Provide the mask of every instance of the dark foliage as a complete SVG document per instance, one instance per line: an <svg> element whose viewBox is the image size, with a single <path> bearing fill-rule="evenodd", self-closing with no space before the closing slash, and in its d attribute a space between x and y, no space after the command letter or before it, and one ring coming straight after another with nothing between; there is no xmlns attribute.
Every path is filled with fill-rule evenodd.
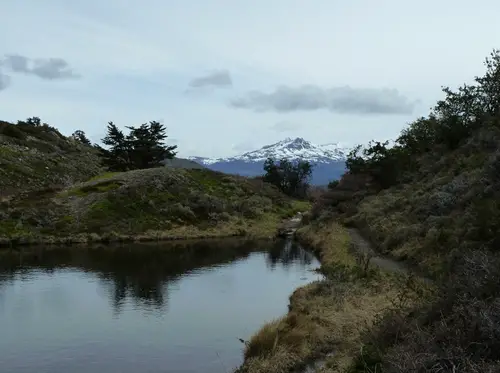
<svg viewBox="0 0 500 373"><path fill-rule="evenodd" d="M90 146L91 144L90 140L87 137L84 131L80 130L76 130L72 135L76 140L83 144L88 145Z"/></svg>
<svg viewBox="0 0 500 373"><path fill-rule="evenodd" d="M175 150L178 146L168 146L163 143L167 137L165 126L156 121L152 121L147 124L142 124L138 127L130 126L126 127L130 132L126 135L112 122L108 122L107 135L101 140L109 149L99 148L106 166L113 171L124 171L136 169L143 169L161 166L163 161L167 159L172 159L176 154Z"/></svg>
<svg viewBox="0 0 500 373"><path fill-rule="evenodd" d="M270 158L264 163L265 176L264 174L263 179L264 181L274 185L284 193L290 196L302 198L306 196L309 185L309 181L312 174L313 167L309 162L305 161L292 162L286 159L282 159L278 162Z"/></svg>
<svg viewBox="0 0 500 373"><path fill-rule="evenodd" d="M500 112L500 51L494 50L485 62L486 71L483 76L475 78L475 83L470 85L465 84L454 91L447 87L443 87L445 98L439 101L428 116L417 119L401 132L393 147L389 148L387 143L371 142L367 148L361 150L361 146L357 146L349 155L346 164L349 173L358 174L362 173L371 175L376 186L383 189L402 183L407 182L417 168L416 159L426 153L439 151L443 153L455 150L466 142L474 132L499 116Z"/></svg>

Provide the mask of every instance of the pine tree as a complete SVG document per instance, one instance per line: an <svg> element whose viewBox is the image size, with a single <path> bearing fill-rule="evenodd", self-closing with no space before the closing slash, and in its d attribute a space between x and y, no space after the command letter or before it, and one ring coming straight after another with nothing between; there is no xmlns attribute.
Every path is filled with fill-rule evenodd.
<svg viewBox="0 0 500 373"><path fill-rule="evenodd" d="M131 150L131 162L133 163L135 168L149 168L161 166L163 160L173 158L177 154L173 151L178 147L164 145L164 142L167 137L165 126L156 121L152 121L148 124L143 124L138 127L127 127L130 131L127 140Z"/></svg>
<svg viewBox="0 0 500 373"><path fill-rule="evenodd" d="M156 121L152 121L136 127L128 126L129 134L125 136L123 132L112 122L108 122L107 133L106 137L101 141L110 148L108 149L100 148L105 164L110 170L119 171L125 171L133 169L141 169L162 166L164 160L173 158L176 154L175 150L178 146L170 146L163 144L167 137L165 126Z"/></svg>
<svg viewBox="0 0 500 373"><path fill-rule="evenodd" d="M72 137L81 143L90 146L91 144L90 140L87 137L84 131L80 130L76 130L72 135Z"/></svg>
<svg viewBox="0 0 500 373"><path fill-rule="evenodd" d="M108 146L109 149L100 148L103 159L103 163L112 171L126 171L132 168L129 156L129 145L125 136L121 130L112 122L108 122L107 131L107 135L102 140L103 144Z"/></svg>

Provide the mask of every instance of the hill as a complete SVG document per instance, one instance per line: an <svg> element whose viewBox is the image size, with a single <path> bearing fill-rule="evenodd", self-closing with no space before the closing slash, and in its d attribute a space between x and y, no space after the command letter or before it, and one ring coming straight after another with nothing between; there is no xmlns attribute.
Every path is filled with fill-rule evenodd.
<svg viewBox="0 0 500 373"><path fill-rule="evenodd" d="M58 130L48 125L35 126L21 123L17 125L6 122L0 120L0 198L5 198L23 192L41 190L49 188L61 188L77 182L86 180L102 171L97 153L94 148L81 144L72 138L63 136Z"/></svg>
<svg viewBox="0 0 500 373"><path fill-rule="evenodd" d="M238 156L226 158L213 158L193 157L189 158L211 169L230 174L235 174L252 177L262 175L264 162L268 158L272 158L278 160L284 158L295 161L300 159L308 161L315 166L313 171L311 183L314 185L326 185L331 181L339 178L345 171L345 161L348 150L336 143L320 145L316 145L301 138L288 138L284 140Z"/></svg>
<svg viewBox="0 0 500 373"><path fill-rule="evenodd" d="M323 271L328 278L323 282L298 290L291 298L290 313L284 318L266 326L253 338L246 351L247 360L241 372L288 372L311 359L320 359L326 364L321 372L497 372L500 368L500 255L498 250L500 226L500 59L500 52L494 51L486 61L486 72L471 85L467 84L456 90L443 88L445 96L426 117L419 118L403 130L394 144L372 143L346 159L348 170L336 187L323 194L311 211L308 224L300 230L300 237L311 243L322 255ZM377 254L403 262L415 270L406 280L392 281L385 272L370 270L370 256L360 257L356 264L352 258L358 245L350 231L361 233L375 248ZM429 289L414 280L420 276Z"/></svg>
<svg viewBox="0 0 500 373"><path fill-rule="evenodd" d="M306 206L284 196L274 187L259 180L227 175L209 170L189 160L175 159L168 161L164 167L116 173L105 172L100 165L98 152L92 147L63 136L55 129L47 125L33 127L2 122L0 140L1 183L0 220L0 244L54 242L79 242L140 239L145 240L240 235L272 235L283 217L292 215Z"/></svg>

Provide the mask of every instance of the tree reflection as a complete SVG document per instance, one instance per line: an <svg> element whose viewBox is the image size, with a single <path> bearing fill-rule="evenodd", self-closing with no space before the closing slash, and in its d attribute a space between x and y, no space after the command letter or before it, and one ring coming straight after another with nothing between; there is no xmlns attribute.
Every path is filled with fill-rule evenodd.
<svg viewBox="0 0 500 373"><path fill-rule="evenodd" d="M307 251L299 244L291 240L279 240L274 243L269 251L268 250L267 263L268 267L274 270L279 262L286 270L292 264L297 264L303 267L310 265L315 258L313 254Z"/></svg>
<svg viewBox="0 0 500 373"><path fill-rule="evenodd" d="M32 273L33 269L50 273L60 268L69 267L95 274L99 280L100 291L104 289L111 302L115 315L120 315L125 304L133 302L142 309L157 312L165 311L168 303L168 288L178 281L182 275L195 269L211 267L247 257L252 252L270 247L268 242L232 240L206 240L207 241L159 244L136 244L62 248L32 248L17 250L0 251L0 286L11 283L15 279Z"/></svg>

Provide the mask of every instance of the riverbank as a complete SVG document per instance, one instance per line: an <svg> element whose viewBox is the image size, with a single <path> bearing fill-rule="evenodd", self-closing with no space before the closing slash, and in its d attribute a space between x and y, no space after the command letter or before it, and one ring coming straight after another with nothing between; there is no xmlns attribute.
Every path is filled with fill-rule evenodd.
<svg viewBox="0 0 500 373"><path fill-rule="evenodd" d="M322 372L341 372L355 366L360 356L360 349L363 345L365 332L386 312L396 305L399 309L409 307L416 302L424 285L414 280L408 280L401 271L394 271L390 268L378 268L370 262L371 256L364 251L352 246L355 241L348 230L335 222L309 224L296 232L297 239L304 245L313 248L317 253L322 263L320 271L325 275L324 280L310 284L297 290L291 295L288 315L263 326L247 343L244 363L236 372L241 373L282 373L294 371L305 371L309 365L321 366Z"/></svg>
<svg viewBox="0 0 500 373"><path fill-rule="evenodd" d="M181 241L204 239L211 239L235 237L244 237L252 239L267 239L274 238L281 225L286 222L289 215L300 211L303 207L304 203L297 201L292 204L289 211L283 211L282 214L278 213L268 214L257 220L243 219L236 219L204 229L194 226L180 226L169 230L161 231L150 230L140 234L130 234L111 232L103 235L95 233L79 233L71 235L61 236L54 236L50 235L42 236L33 235L19 236L15 238L0 238L0 248L4 247L42 245L62 245L83 244L102 243L135 242L176 241Z"/></svg>

